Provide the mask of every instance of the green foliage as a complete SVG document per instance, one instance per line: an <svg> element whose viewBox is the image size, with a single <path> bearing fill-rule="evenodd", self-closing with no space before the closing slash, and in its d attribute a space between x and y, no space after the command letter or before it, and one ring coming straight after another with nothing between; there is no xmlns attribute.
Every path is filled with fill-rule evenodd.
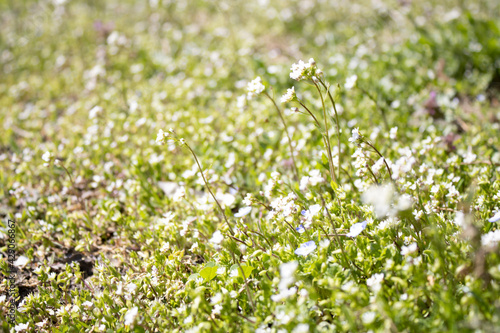
<svg viewBox="0 0 500 333"><path fill-rule="evenodd" d="M500 233L496 219L500 210L500 142L499 129L500 33L498 1L354 1L121 1L0 1L0 214L0 313L8 313L8 259L9 220L14 220L19 290L15 327L0 320L0 330L36 332L497 332L500 325Z"/></svg>

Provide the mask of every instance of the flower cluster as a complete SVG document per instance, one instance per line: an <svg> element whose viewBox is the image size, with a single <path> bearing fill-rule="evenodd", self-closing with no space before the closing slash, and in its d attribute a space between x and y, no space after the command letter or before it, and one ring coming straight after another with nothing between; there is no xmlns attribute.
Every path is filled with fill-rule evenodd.
<svg viewBox="0 0 500 333"><path fill-rule="evenodd" d="M260 94L265 90L265 86L262 83L262 81L260 77L255 78L255 79L248 83L247 89L248 91L248 99L250 99Z"/></svg>
<svg viewBox="0 0 500 333"><path fill-rule="evenodd" d="M292 65L291 68L290 78L294 80L300 81L306 79L310 79L316 75L321 75L321 71L317 68L316 63L313 58L310 58L306 64L304 61L300 60Z"/></svg>

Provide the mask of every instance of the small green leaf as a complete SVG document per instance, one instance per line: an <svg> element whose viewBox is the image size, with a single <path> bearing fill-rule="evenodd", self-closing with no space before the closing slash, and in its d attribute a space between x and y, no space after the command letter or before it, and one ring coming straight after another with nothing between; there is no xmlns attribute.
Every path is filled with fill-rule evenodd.
<svg viewBox="0 0 500 333"><path fill-rule="evenodd" d="M328 159L324 152L323 152L321 156L322 163L328 165L329 163Z"/></svg>
<svg viewBox="0 0 500 333"><path fill-rule="evenodd" d="M200 274L196 273L195 274L191 274L188 278L188 282L190 280L197 280L195 279L200 278Z"/></svg>
<svg viewBox="0 0 500 333"><path fill-rule="evenodd" d="M240 269L238 265L236 264L235 264L231 266L230 271L231 272L235 270L238 270L239 273L238 276L243 278L243 275L241 270L242 268L243 269L244 277L248 278L251 274L254 269L252 266L242 264Z"/></svg>
<svg viewBox="0 0 500 333"><path fill-rule="evenodd" d="M212 267L206 267L199 272L200 276L206 281L211 281L217 274L217 269L219 269L215 266L210 266Z"/></svg>

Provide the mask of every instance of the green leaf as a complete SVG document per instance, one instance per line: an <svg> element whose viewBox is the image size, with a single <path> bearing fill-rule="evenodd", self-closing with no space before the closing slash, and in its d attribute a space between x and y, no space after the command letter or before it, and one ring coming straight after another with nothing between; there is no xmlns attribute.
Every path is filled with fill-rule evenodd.
<svg viewBox="0 0 500 333"><path fill-rule="evenodd" d="M324 164L328 165L329 163L328 158L324 152L322 152L321 159L323 164Z"/></svg>
<svg viewBox="0 0 500 333"><path fill-rule="evenodd" d="M211 267L206 267L199 272L200 276L207 282L212 280L217 274L217 266L209 266Z"/></svg>
<svg viewBox="0 0 500 333"><path fill-rule="evenodd" d="M239 273L238 276L243 278L243 275L241 270L242 268L243 269L244 277L248 278L251 274L254 269L252 266L242 264L240 269L238 265L236 264L235 264L231 266L230 271L231 272L234 270L238 270Z"/></svg>
<svg viewBox="0 0 500 333"><path fill-rule="evenodd" d="M200 277L200 274L196 273L195 274L191 274L188 278L188 282L190 280L195 280Z"/></svg>

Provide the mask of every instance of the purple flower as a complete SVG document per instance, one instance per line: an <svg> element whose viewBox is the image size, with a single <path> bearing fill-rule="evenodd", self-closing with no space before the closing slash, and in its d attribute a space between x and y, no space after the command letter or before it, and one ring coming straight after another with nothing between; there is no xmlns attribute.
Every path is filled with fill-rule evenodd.
<svg viewBox="0 0 500 333"><path fill-rule="evenodd" d="M301 224L300 223L299 227L296 228L296 231L299 233L304 233L305 231L305 229L303 225Z"/></svg>
<svg viewBox="0 0 500 333"><path fill-rule="evenodd" d="M367 221L362 221L364 222L357 223L351 226L349 233L345 236L351 237L355 237L359 235L366 227L367 225Z"/></svg>
<svg viewBox="0 0 500 333"><path fill-rule="evenodd" d="M296 249L294 253L297 255L304 256L306 256L313 252L317 247L314 241L309 241L300 245L299 248Z"/></svg>
<svg viewBox="0 0 500 333"><path fill-rule="evenodd" d="M250 213L252 209L252 207L246 206L248 207L243 207L239 209L238 213L234 214L235 217L242 217Z"/></svg>
<svg viewBox="0 0 500 333"><path fill-rule="evenodd" d="M488 220L491 224L492 223L500 221L500 211L498 211L493 217Z"/></svg>

